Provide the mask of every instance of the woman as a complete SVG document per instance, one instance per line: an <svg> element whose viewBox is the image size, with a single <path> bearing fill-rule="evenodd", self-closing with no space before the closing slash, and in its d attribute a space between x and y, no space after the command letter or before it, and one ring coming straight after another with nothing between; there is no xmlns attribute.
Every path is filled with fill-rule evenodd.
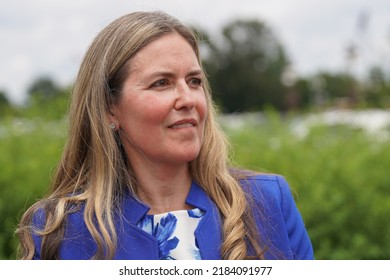
<svg viewBox="0 0 390 280"><path fill-rule="evenodd" d="M313 252L308 235L285 180L278 175L261 175L229 168L226 140L216 121L216 114L204 72L201 65L197 41L191 29L170 16L160 12L138 12L123 16L110 24L95 39L84 57L74 88L71 102L68 140L49 195L32 206L23 216L18 229L23 259L276 259L313 259Z"/></svg>

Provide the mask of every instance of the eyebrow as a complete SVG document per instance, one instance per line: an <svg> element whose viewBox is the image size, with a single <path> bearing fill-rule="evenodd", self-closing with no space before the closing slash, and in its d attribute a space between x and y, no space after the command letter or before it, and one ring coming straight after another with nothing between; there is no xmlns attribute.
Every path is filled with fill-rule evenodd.
<svg viewBox="0 0 390 280"><path fill-rule="evenodd" d="M158 72L153 72L150 76L149 74L149 78L152 78L161 76L165 77L169 77L171 78L175 76L176 75L172 72L168 71L156 71ZM186 76L190 76L203 75L203 70L199 68L199 69L192 70L187 73Z"/></svg>

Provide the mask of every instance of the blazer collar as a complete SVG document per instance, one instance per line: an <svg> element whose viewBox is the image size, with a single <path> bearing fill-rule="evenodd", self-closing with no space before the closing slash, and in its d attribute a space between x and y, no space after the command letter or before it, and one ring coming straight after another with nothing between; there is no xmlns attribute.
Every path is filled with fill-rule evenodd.
<svg viewBox="0 0 390 280"><path fill-rule="evenodd" d="M150 209L150 207L132 195L126 195L123 206L124 212L125 217L133 224L137 224L147 213ZM194 181L191 184L190 190L186 200L186 203L198 208L206 212L212 207L212 202L208 196L199 184Z"/></svg>
<svg viewBox="0 0 390 280"><path fill-rule="evenodd" d="M206 212L207 212L212 205L211 199L209 197L203 189L197 182L193 181L188 195L186 201L186 203L194 206Z"/></svg>
<svg viewBox="0 0 390 280"><path fill-rule="evenodd" d="M188 195L186 201L186 203L198 208L205 212L205 214L201 220L195 232L197 243L201 253L202 259L220 259L220 246L222 238L221 233L221 218L218 209L203 189L197 182L193 181ZM124 201L123 209L124 209L123 215L131 224L136 225L147 213L150 209L150 207L131 195L127 195Z"/></svg>

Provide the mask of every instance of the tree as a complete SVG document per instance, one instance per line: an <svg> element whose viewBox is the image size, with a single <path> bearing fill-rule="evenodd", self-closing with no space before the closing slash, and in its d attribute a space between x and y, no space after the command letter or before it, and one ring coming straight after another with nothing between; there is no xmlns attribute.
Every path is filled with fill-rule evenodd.
<svg viewBox="0 0 390 280"><path fill-rule="evenodd" d="M57 85L52 79L45 77L38 79L32 83L28 90L29 100L28 109L24 111L25 117L38 117L48 119L59 119L65 116L67 110L69 94L71 90L70 88L63 88Z"/></svg>
<svg viewBox="0 0 390 280"><path fill-rule="evenodd" d="M10 104L6 95L6 93L0 90L0 106L6 106L10 105Z"/></svg>
<svg viewBox="0 0 390 280"><path fill-rule="evenodd" d="M332 73L322 72L317 75L317 79L321 79L323 81L323 85L324 89L327 94L327 98L330 103L337 106L348 107L355 107L361 100L359 85L358 81L354 77L347 73Z"/></svg>
<svg viewBox="0 0 390 280"><path fill-rule="evenodd" d="M30 98L37 99L40 101L45 101L50 99L56 96L61 92L61 88L51 79L47 77L41 77L32 83L28 90L28 94Z"/></svg>
<svg viewBox="0 0 390 280"><path fill-rule="evenodd" d="M11 105L9 101L5 92L0 90L0 117L4 116L11 112Z"/></svg>
<svg viewBox="0 0 390 280"><path fill-rule="evenodd" d="M203 47L206 53L203 63L209 76L210 84L212 89L217 103L222 107L221 111L228 112L258 110L270 105L278 109L284 109L285 101L285 88L281 82L281 75L283 71L288 65L288 60L282 46L271 29L262 22L257 20L235 20L224 27L222 31L222 41L218 44L211 41L208 35L203 32Z"/></svg>
<svg viewBox="0 0 390 280"><path fill-rule="evenodd" d="M390 79L386 78L386 74L381 67L375 66L370 69L368 75L368 80L365 87L364 92L364 97L367 105L377 107L388 107L390 103L390 94L389 96L390 88Z"/></svg>

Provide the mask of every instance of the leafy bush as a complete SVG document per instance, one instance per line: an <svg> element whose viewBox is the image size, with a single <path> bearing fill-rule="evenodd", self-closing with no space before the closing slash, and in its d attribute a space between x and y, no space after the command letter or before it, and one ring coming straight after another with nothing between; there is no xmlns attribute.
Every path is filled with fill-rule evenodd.
<svg viewBox="0 0 390 280"><path fill-rule="evenodd" d="M283 122L274 116L272 121L258 125L249 125L241 129L227 130L233 145L234 154L233 158L238 165L259 171L278 173L284 175L296 195L296 201L303 217L314 247L316 259L390 259L390 225L389 221L390 205L390 178L387 173L390 165L390 142L378 140L362 131L345 126L326 127L320 126L313 128L305 138L300 138L292 132L289 126L291 122Z"/></svg>
<svg viewBox="0 0 390 280"><path fill-rule="evenodd" d="M47 190L51 177L51 173L59 158L63 143L63 122L47 122L20 120L0 122L0 222L0 259L15 259L18 241L14 233L18 222L22 214L31 204L44 195Z"/></svg>

